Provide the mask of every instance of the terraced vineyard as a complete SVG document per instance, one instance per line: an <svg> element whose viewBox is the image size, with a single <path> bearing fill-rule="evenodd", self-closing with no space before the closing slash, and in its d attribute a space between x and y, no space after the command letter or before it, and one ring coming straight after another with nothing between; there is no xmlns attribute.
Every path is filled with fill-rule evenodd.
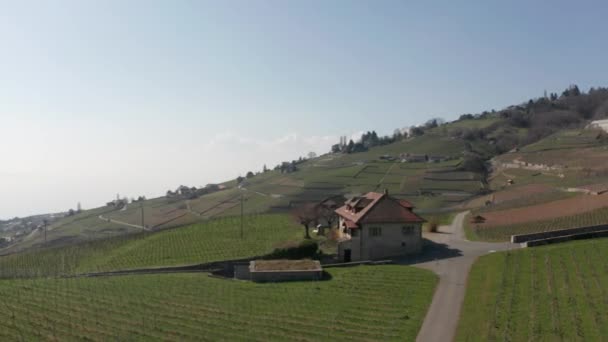
<svg viewBox="0 0 608 342"><path fill-rule="evenodd" d="M240 218L225 218L181 228L153 233L141 233L60 248L44 249L0 257L0 277L25 277L52 276L95 271L104 271L135 268L192 264L248 257L265 254L272 251L275 246L286 241L296 241L302 238L304 230L287 215L249 215L245 219L243 240L240 236Z"/></svg>
<svg viewBox="0 0 608 342"><path fill-rule="evenodd" d="M414 340L433 294L436 278L431 272L403 266L361 266L341 269L330 269L328 273L331 279L326 281L261 284L212 278L203 273L92 278L17 280L0 280L0 339L5 340L155 340L179 341L192 340L245 340L249 341L290 340L308 341L335 340L365 341L374 340Z"/></svg>
<svg viewBox="0 0 608 342"><path fill-rule="evenodd" d="M571 242L566 244L534 248L510 252L497 253L482 257L474 265L469 276L467 291L457 335L457 341L598 341L605 340L608 335L608 266L608 239Z"/></svg>
<svg viewBox="0 0 608 342"><path fill-rule="evenodd" d="M606 224L608 221L608 207L595 210L576 215L561 217L549 220L535 221L511 225L484 227L468 223L467 230L467 234L470 239L488 241L508 241L512 235L524 234L556 230L570 228Z"/></svg>

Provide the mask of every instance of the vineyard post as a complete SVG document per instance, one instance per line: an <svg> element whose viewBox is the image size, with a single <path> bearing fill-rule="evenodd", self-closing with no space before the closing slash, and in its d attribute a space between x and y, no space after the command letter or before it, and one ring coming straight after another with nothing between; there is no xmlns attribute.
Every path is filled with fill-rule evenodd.
<svg viewBox="0 0 608 342"><path fill-rule="evenodd" d="M146 231L145 230L144 213L144 202L145 201L141 200L141 220L142 230Z"/></svg>
<svg viewBox="0 0 608 342"><path fill-rule="evenodd" d="M47 228L48 222L45 218L43 221L44 231L44 239L46 245L47 242Z"/></svg>
<svg viewBox="0 0 608 342"><path fill-rule="evenodd" d="M244 213L243 206L243 194L241 193L240 199L241 205L241 209L240 232L240 238L243 239L243 211Z"/></svg>

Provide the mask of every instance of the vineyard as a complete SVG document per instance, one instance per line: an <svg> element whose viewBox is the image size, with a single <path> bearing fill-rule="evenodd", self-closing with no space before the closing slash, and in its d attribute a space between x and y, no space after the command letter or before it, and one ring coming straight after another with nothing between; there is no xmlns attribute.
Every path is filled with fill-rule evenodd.
<svg viewBox="0 0 608 342"><path fill-rule="evenodd" d="M243 238L240 238L240 221L238 217L224 218L176 229L150 233L140 233L59 248L37 250L0 257L0 277L25 277L52 276L86 272L191 264L242 258L265 254L272 251L275 246L286 241L296 241L302 238L304 230L287 215L256 215L244 217Z"/></svg>
<svg viewBox="0 0 608 342"><path fill-rule="evenodd" d="M326 340L368 341L373 340L414 340L433 294L436 278L431 272L403 266L360 266L329 271L330 280L314 282L300 282L261 284L212 278L205 273L91 278L7 280L0 281L0 340L165 340L169 341L202 340L258 341L281 340L315 341Z"/></svg>
<svg viewBox="0 0 608 342"><path fill-rule="evenodd" d="M608 273L608 239L575 242L547 247L532 248L513 252L497 253L482 257L476 262L469 276L467 291L457 335L457 341L597 341L604 340L608 334Z"/></svg>
<svg viewBox="0 0 608 342"><path fill-rule="evenodd" d="M576 215L602 208L608 207L608 194L594 196L592 195L581 195L529 206L502 210L489 211L483 214L486 220L483 226L488 227L511 225L531 222L532 221L541 221L561 218L562 217Z"/></svg>
<svg viewBox="0 0 608 342"><path fill-rule="evenodd" d="M466 227L469 238L474 240L493 241L506 241L510 240L511 235L515 235L549 231L562 229L597 225L606 224L608 221L608 208L602 208L576 215L559 217L551 220L535 221L510 225L486 227L470 224Z"/></svg>

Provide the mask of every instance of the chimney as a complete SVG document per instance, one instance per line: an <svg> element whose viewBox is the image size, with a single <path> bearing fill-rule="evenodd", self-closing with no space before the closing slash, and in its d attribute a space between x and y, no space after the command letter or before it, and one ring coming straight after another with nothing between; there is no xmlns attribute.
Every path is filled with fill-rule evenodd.
<svg viewBox="0 0 608 342"><path fill-rule="evenodd" d="M384 191L384 195L387 195L388 197L389 193L389 192L387 188L385 188Z"/></svg>

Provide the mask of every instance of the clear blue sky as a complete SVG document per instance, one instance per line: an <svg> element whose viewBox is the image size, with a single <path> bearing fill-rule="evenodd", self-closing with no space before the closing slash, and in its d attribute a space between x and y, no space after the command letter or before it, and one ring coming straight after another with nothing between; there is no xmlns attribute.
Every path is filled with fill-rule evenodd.
<svg viewBox="0 0 608 342"><path fill-rule="evenodd" d="M325 152L339 135L374 129L383 134L433 117L456 118L459 114L501 108L576 83L583 88L608 84L606 32L608 5L601 1L478 1L465 3L452 1L304 1L39 1L0 1L0 218L67 209L81 201L84 207L96 207L116 194L157 196L180 184L197 185L223 180L312 151Z"/></svg>

